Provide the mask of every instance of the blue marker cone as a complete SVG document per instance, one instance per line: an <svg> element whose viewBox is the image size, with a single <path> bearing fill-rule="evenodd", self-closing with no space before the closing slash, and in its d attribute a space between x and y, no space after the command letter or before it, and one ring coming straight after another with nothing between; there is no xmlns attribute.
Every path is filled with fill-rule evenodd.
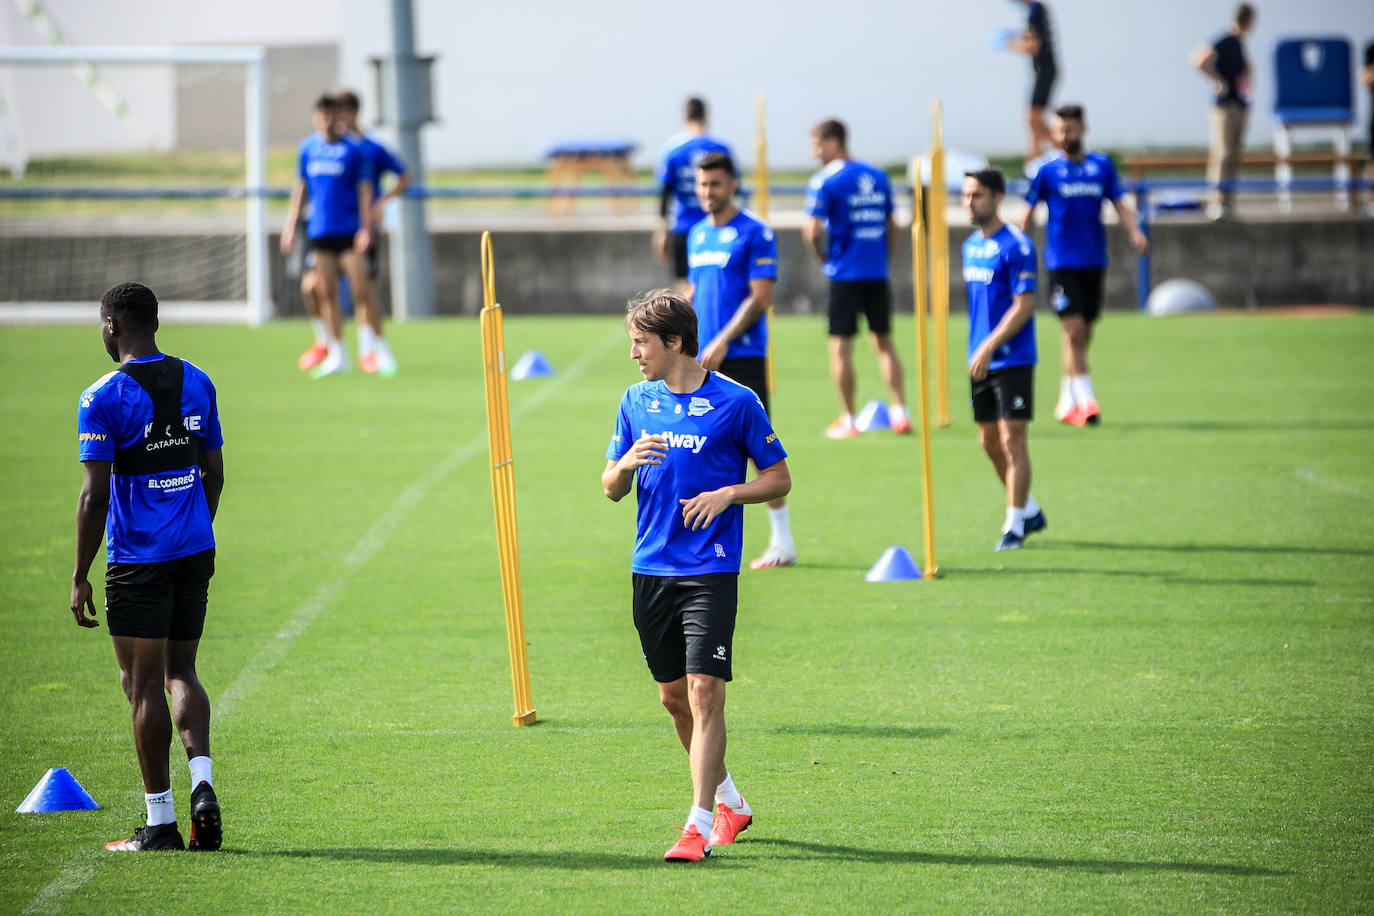
<svg viewBox="0 0 1374 916"><path fill-rule="evenodd" d="M554 374L554 367L542 353L536 350L532 350L524 353L511 370L510 377L514 380L523 380L529 378L550 376Z"/></svg>
<svg viewBox="0 0 1374 916"><path fill-rule="evenodd" d="M75 810L92 810L101 808L65 767L55 767L49 769L17 809L15 813L42 813Z"/></svg>
<svg viewBox="0 0 1374 916"><path fill-rule="evenodd" d="M857 416L855 420L855 425L860 431L865 432L876 429L890 428L890 418L887 406L883 401L873 400L867 403Z"/></svg>
<svg viewBox="0 0 1374 916"><path fill-rule="evenodd" d="M872 582L922 579L922 573L909 552L904 546L896 545L888 548L881 557L866 574L866 581Z"/></svg>

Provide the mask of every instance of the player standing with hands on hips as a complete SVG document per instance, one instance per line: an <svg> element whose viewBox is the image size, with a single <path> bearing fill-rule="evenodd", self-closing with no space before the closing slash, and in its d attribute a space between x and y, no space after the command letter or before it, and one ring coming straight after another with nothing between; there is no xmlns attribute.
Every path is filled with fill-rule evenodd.
<svg viewBox="0 0 1374 916"><path fill-rule="evenodd" d="M1083 139L1086 129L1082 105L1064 105L1057 109L1052 135L1059 154L1044 162L1032 178L1026 199L1030 206L1021 225L1028 232L1037 202L1044 201L1048 209L1046 264L1051 284L1051 303L1061 322L1063 375L1054 418L1076 426L1100 423L1100 410L1090 379L1087 352L1102 306L1108 253L1102 210L1103 201L1111 201L1135 251L1143 255L1148 249L1148 241L1139 227L1137 215L1122 193L1114 165L1107 155L1085 149Z"/></svg>
<svg viewBox="0 0 1374 916"><path fill-rule="evenodd" d="M632 561L633 615L643 654L690 762L694 799L679 841L664 854L667 861L688 862L706 859L714 846L732 843L752 822L752 813L725 766L726 734L724 711L727 683L732 677L732 646L743 543L743 505L781 498L792 486L784 450L756 393L706 367L698 360L697 316L688 300L664 289L631 302L626 321L632 353L645 380L629 388L622 398L601 481L605 495L617 502L637 487L637 534ZM759 468L754 480L745 481L749 461Z"/></svg>
<svg viewBox="0 0 1374 916"><path fill-rule="evenodd" d="M1006 491L1007 513L997 551L1019 549L1027 535L1047 527L1046 518L1030 493L1031 471L1026 428L1033 415L1034 369L1037 359L1034 326L1034 297L1038 265L1033 244L1023 231L1002 221L998 211L1006 189L1003 173L990 168L966 173L962 199L976 230L962 246L963 274L967 286L970 321L968 360L973 412L981 443Z"/></svg>
<svg viewBox="0 0 1374 916"><path fill-rule="evenodd" d="M124 690L132 708L134 738L145 791L147 822L128 839L106 844L113 851L184 849L174 810L167 755L174 723L188 756L192 784L190 850L217 850L221 844L220 811L213 788L209 740L210 706L194 667L216 558L212 525L223 485L222 438L214 386L204 372L190 363L159 352L155 339L158 303L152 291L138 283L123 283L105 292L100 309L102 339L107 353L121 365L82 392L78 417L79 456L85 471L76 514L76 557L69 605L79 627L98 628L89 571L104 533L107 545L105 611ZM163 686L172 698L170 716Z"/></svg>

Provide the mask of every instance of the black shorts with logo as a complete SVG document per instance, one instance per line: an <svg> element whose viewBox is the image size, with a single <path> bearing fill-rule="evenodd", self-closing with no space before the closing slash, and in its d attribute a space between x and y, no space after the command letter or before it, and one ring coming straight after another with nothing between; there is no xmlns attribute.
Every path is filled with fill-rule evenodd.
<svg viewBox="0 0 1374 916"><path fill-rule="evenodd" d="M889 280L863 280L859 281L830 281L828 312L829 334L833 336L853 337L858 331L858 314L864 313L870 332L877 334L888 334L891 328L892 308L892 298Z"/></svg>
<svg viewBox="0 0 1374 916"><path fill-rule="evenodd" d="M1048 106L1049 101L1057 75L1057 68L1053 66L1042 66L1034 68L1034 80L1030 102L1030 106L1036 108L1044 108Z"/></svg>
<svg viewBox="0 0 1374 916"><path fill-rule="evenodd" d="M354 235L330 235L310 238L309 245L311 251L323 251L337 254L341 254L351 249L354 243Z"/></svg>
<svg viewBox="0 0 1374 916"><path fill-rule="evenodd" d="M1085 322L1091 324L1097 321L1100 316L1104 292L1105 268L1089 268L1059 269L1049 271L1052 307L1060 317L1074 315L1082 317Z"/></svg>
<svg viewBox="0 0 1374 916"><path fill-rule="evenodd" d="M107 566L105 596L107 626L112 636L198 640L202 635L207 604L209 582L214 573L215 549L205 551L175 560L143 564L112 563Z"/></svg>
<svg viewBox="0 0 1374 916"><path fill-rule="evenodd" d="M972 401L974 420L978 423L990 423L1002 419L1033 420L1034 387L1034 365L1008 367L998 370L990 370L984 379L972 381Z"/></svg>
<svg viewBox="0 0 1374 916"><path fill-rule="evenodd" d="M694 576L653 576L635 573L632 577L633 591L633 616L644 656L653 677L658 683L669 683L680 679L688 673L711 675L729 682L732 678L732 643L737 607L738 573L713 573Z"/></svg>
<svg viewBox="0 0 1374 916"><path fill-rule="evenodd" d="M763 357L742 357L740 358L723 360L717 372L754 391L762 403L766 413L771 414L767 380L767 359Z"/></svg>
<svg viewBox="0 0 1374 916"><path fill-rule="evenodd" d="M689 269L688 256L688 233L678 233L674 232L669 234L669 253L673 266L674 278L683 280L687 278Z"/></svg>

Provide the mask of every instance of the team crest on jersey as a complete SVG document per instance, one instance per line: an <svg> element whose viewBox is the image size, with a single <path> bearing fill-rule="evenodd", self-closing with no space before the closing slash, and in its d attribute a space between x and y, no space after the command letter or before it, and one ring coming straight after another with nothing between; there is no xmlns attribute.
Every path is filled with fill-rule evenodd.
<svg viewBox="0 0 1374 916"><path fill-rule="evenodd" d="M728 226L719 230L717 236L719 242L726 244L732 243L738 236L737 230L733 227Z"/></svg>
<svg viewBox="0 0 1374 916"><path fill-rule="evenodd" d="M81 408L89 408L93 402L93 395L89 394L84 394L81 399Z"/></svg>
<svg viewBox="0 0 1374 916"><path fill-rule="evenodd" d="M691 399L688 409L688 417L697 417L702 416L714 408L707 398L693 396Z"/></svg>
<svg viewBox="0 0 1374 916"><path fill-rule="evenodd" d="M660 413L660 401L654 398L647 409L647 412L654 413Z"/></svg>
<svg viewBox="0 0 1374 916"><path fill-rule="evenodd" d="M875 186L875 181L871 175L865 173L860 175L857 182L859 191L861 195L867 195L872 194Z"/></svg>

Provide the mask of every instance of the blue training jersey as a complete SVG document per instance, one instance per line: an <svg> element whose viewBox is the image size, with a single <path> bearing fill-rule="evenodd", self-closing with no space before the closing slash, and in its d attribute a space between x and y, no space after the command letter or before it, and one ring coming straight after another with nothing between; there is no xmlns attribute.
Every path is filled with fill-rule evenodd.
<svg viewBox="0 0 1374 916"><path fill-rule="evenodd" d="M664 146L655 178L658 187L671 187L672 205L670 220L671 232L684 235L707 214L701 209L695 190L697 161L710 152L722 152L733 155L727 144L712 135L684 132L671 137Z"/></svg>
<svg viewBox="0 0 1374 916"><path fill-rule="evenodd" d="M111 474L111 495L106 525L107 561L111 563L155 563L188 556L215 547L207 501L197 465L149 474ZM78 415L79 461L116 461L116 452L134 447L149 439L155 404L141 385L126 373L116 370L99 379L81 394ZM207 374L184 359L180 409L185 431L199 438L201 451L218 450L223 443L215 389ZM132 363L151 363L164 359L161 353L128 361Z"/></svg>
<svg viewBox="0 0 1374 916"><path fill-rule="evenodd" d="M816 173L810 180L805 208L808 215L822 219L827 223L828 253L822 269L825 276L840 281L884 280L889 278L887 227L893 207L889 178L882 170L861 161L836 159Z"/></svg>
<svg viewBox="0 0 1374 916"><path fill-rule="evenodd" d="M698 315L698 333L700 345L705 348L730 321L740 305L750 294L750 279L777 279L777 242L773 230L753 213L743 209L724 226L716 227L708 217L697 223L688 235L688 281L693 287L693 303ZM767 316L760 316L753 326L731 343L725 359L767 356Z"/></svg>
<svg viewBox="0 0 1374 916"><path fill-rule="evenodd" d="M350 138L361 147L371 167L372 176L371 181L374 203L381 197L381 181L387 173L399 176L408 172L405 163L388 148L372 135L351 135Z"/></svg>
<svg viewBox="0 0 1374 916"><path fill-rule="evenodd" d="M1108 260L1105 229L1102 220L1103 202L1117 200L1121 195L1117 174L1111 159L1103 153L1087 152L1081 161L1074 161L1061 153L1042 163L1031 182L1025 198L1032 208L1042 200L1048 207L1046 266L1049 270L1106 267Z"/></svg>
<svg viewBox="0 0 1374 916"><path fill-rule="evenodd" d="M660 435L667 440L667 457L658 465L643 465L636 470L637 506L637 533L632 562L632 572L659 577L739 572L742 558L743 505L731 505L704 528L693 530L685 525L681 501L704 492L745 482L748 459L760 469L770 467L787 456L756 393L717 372L710 372L700 389L686 394L671 393L664 381L647 381L631 386L623 396L606 457L617 461L644 435Z"/></svg>
<svg viewBox="0 0 1374 916"><path fill-rule="evenodd" d="M970 324L968 343L968 357L971 361L977 349L1012 307L1014 296L1035 291L1038 266L1034 245L1025 233L1010 224L1003 224L1002 228L988 239L978 230L967 239L962 248L963 274L967 287ZM1036 364L1037 356L1033 315L1018 332L995 352L989 364L989 370Z"/></svg>
<svg viewBox="0 0 1374 916"><path fill-rule="evenodd" d="M331 143L322 133L315 133L301 142L299 149L298 176L306 182L309 194L310 214L307 225L307 233L310 238L355 234L360 229L358 187L359 182L374 180L372 165L362 147L352 138L345 137Z"/></svg>

